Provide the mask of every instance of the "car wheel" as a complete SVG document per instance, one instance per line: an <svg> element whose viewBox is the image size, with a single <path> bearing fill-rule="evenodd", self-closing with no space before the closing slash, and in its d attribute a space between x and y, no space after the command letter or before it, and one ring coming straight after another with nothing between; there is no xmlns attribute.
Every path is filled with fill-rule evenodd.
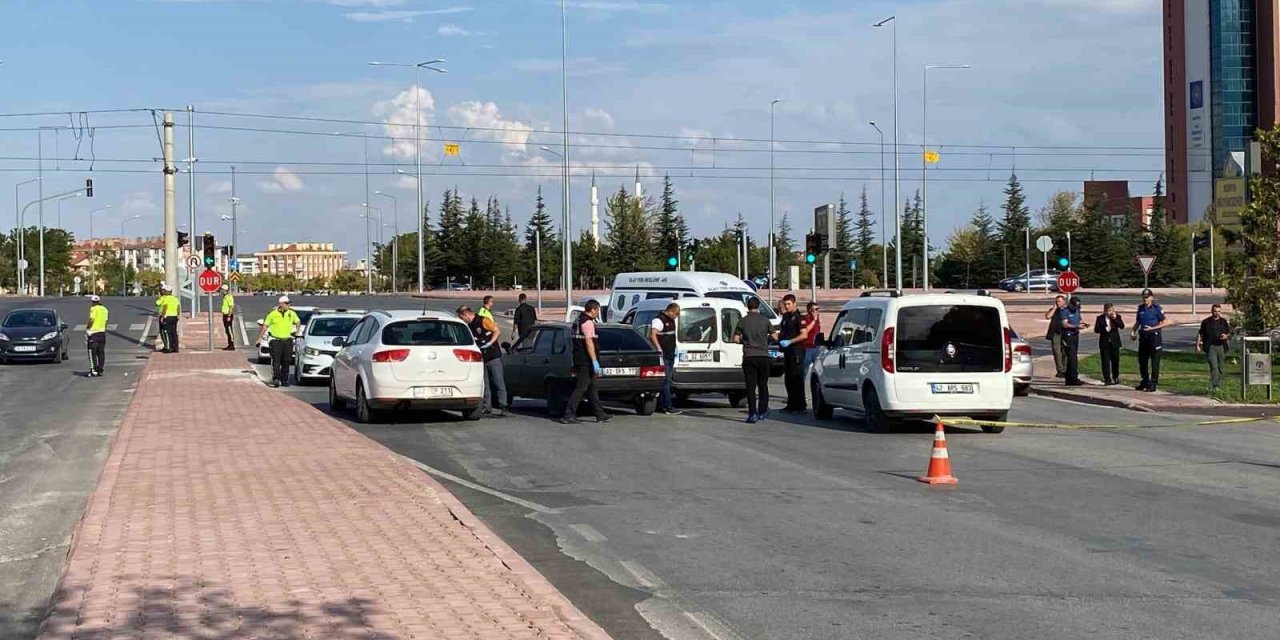
<svg viewBox="0 0 1280 640"><path fill-rule="evenodd" d="M356 406L356 412L357 422L364 424L370 424L376 422L380 412L376 410L371 406L360 381L357 381Z"/></svg>
<svg viewBox="0 0 1280 640"><path fill-rule="evenodd" d="M563 388L552 381L547 381L544 387L547 412L551 417L556 418L563 416L565 412L566 402L565 396L562 392Z"/></svg>
<svg viewBox="0 0 1280 640"><path fill-rule="evenodd" d="M1024 397L1028 396L1030 392L1030 384L1015 384L1014 389L1014 396Z"/></svg>
<svg viewBox="0 0 1280 640"><path fill-rule="evenodd" d="M867 388L863 393L863 397L864 417L867 428L874 433L886 433L892 430L894 424L884 413L879 401L878 396L874 389Z"/></svg>
<svg viewBox="0 0 1280 640"><path fill-rule="evenodd" d="M739 392L732 392L726 395L729 405L733 408L741 408L745 399L745 393Z"/></svg>
<svg viewBox="0 0 1280 640"><path fill-rule="evenodd" d="M347 408L347 401L339 396L336 389L336 379L331 375L329 385L329 403L331 411L336 412L344 412Z"/></svg>
<svg viewBox="0 0 1280 640"><path fill-rule="evenodd" d="M655 412L658 400L656 396L641 396L643 397L636 399L635 408L637 415L642 416L650 416Z"/></svg>
<svg viewBox="0 0 1280 640"><path fill-rule="evenodd" d="M1005 426L991 426L985 425L981 427L984 433L993 434L1000 434L1005 430ZM1008 412L1002 412L990 417L989 419L995 422L1007 422L1008 418Z"/></svg>
<svg viewBox="0 0 1280 640"><path fill-rule="evenodd" d="M1026 290L1026 284L1022 283L1023 282L1014 283L1013 290L1017 292L1022 292Z"/></svg>
<svg viewBox="0 0 1280 640"><path fill-rule="evenodd" d="M812 376L810 382L814 418L821 420L828 420L832 418L834 413L834 407L826 402L817 376Z"/></svg>

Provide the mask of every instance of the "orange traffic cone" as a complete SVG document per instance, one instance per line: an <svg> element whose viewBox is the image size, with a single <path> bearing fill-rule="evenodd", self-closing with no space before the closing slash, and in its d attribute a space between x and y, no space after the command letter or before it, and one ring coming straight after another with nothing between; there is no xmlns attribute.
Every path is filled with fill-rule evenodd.
<svg viewBox="0 0 1280 640"><path fill-rule="evenodd" d="M952 476L945 436L945 428L942 420L937 420L934 442L928 469L925 475L918 477L918 481L932 484L957 484L958 480Z"/></svg>

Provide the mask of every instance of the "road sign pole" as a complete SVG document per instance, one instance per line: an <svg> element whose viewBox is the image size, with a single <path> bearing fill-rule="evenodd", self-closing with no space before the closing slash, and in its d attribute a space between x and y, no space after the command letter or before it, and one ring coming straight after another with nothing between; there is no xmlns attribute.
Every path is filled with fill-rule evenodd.
<svg viewBox="0 0 1280 640"><path fill-rule="evenodd" d="M1191 312L1194 318L1197 312L1196 277L1196 253L1193 249L1191 257Z"/></svg>
<svg viewBox="0 0 1280 640"><path fill-rule="evenodd" d="M207 302L208 318L207 322L208 332L208 348L211 353L214 349L213 316L213 295L208 293Z"/></svg>

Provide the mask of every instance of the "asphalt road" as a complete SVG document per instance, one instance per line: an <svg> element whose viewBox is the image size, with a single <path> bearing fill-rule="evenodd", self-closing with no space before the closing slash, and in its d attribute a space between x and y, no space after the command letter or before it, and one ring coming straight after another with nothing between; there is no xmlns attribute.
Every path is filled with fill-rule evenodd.
<svg viewBox="0 0 1280 640"><path fill-rule="evenodd" d="M640 418L625 412L608 425L561 426L548 420L539 403L520 401L512 418L467 423L448 413L411 414L394 424L356 425L348 414L336 416L392 449L456 480L443 480L471 508L584 610L619 638L986 638L1273 638L1280 563L1274 552L1280 520L1280 434L1276 424L1091 431L1011 429L997 436L966 429L949 430L950 459L961 484L950 488L924 486L913 479L926 467L932 441L929 425L890 435L870 434L848 415L821 424L808 417L745 425L742 413L709 396L683 416ZM1178 419L1036 398L1017 399L1011 420L1164 425ZM327 411L324 388L281 389Z"/></svg>
<svg viewBox="0 0 1280 640"><path fill-rule="evenodd" d="M0 481L0 638L32 638L63 567L72 531L99 476L113 435L131 398L137 375L148 354L126 330L137 321L139 310L118 303L111 308L111 321L118 329L108 335L106 376L95 379L85 377L87 358L83 332L73 332L69 361L59 364L11 364L0 367ZM84 323L87 318L87 301L67 298L36 302L0 298L0 315L19 306L52 306L60 310L68 324Z"/></svg>

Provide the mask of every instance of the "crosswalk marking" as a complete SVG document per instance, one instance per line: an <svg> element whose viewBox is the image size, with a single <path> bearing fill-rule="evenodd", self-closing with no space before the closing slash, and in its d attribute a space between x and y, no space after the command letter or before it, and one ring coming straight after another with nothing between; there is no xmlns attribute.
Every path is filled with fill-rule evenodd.
<svg viewBox="0 0 1280 640"><path fill-rule="evenodd" d="M79 324L75 326L73 330L77 332L85 331L86 329L86 324Z"/></svg>
<svg viewBox="0 0 1280 640"><path fill-rule="evenodd" d="M129 331L141 331L144 327L144 325L140 323L136 323L130 325Z"/></svg>

